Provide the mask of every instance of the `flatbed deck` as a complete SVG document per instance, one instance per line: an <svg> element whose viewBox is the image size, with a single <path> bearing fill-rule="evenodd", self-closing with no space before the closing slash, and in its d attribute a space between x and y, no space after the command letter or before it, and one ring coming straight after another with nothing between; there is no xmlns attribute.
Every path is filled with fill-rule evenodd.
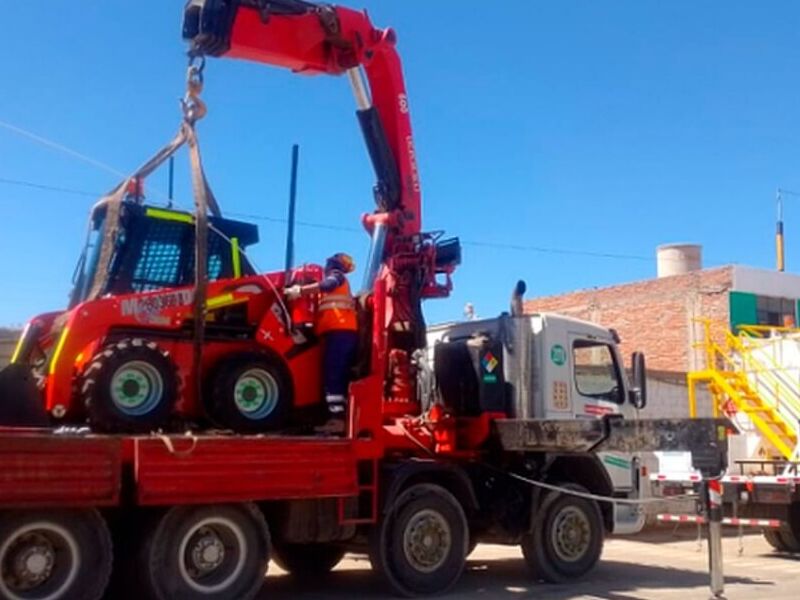
<svg viewBox="0 0 800 600"><path fill-rule="evenodd" d="M0 508L43 506L116 506L126 498L142 506L215 503L303 498L352 497L358 494L356 453L353 441L311 437L220 435L216 434L128 436L124 435L63 434L45 430L2 430L0 434ZM130 497L122 492L130 488Z"/></svg>

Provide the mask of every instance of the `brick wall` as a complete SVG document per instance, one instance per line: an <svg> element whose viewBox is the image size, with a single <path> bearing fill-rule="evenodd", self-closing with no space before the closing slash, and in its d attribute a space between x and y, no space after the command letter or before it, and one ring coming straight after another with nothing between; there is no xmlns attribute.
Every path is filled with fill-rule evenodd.
<svg viewBox="0 0 800 600"><path fill-rule="evenodd" d="M648 369L682 373L702 366L702 354L692 350L692 344L702 339L701 331L694 318L704 317L727 322L729 315L728 293L732 287L733 267L727 266L674 276L597 289L585 290L554 296L529 299L525 304L525 312L553 312L595 322L617 330L622 339L621 349L626 358L636 349L646 353Z"/></svg>

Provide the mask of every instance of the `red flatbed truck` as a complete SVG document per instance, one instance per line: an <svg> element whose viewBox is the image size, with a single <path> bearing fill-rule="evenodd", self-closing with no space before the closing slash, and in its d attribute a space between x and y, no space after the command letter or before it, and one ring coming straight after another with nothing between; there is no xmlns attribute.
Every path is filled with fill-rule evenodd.
<svg viewBox="0 0 800 600"><path fill-rule="evenodd" d="M635 502L640 496L640 470L635 453L647 450L689 450L697 468L712 476L723 470L727 448L724 420L641 420L622 416L645 396L641 371L631 385L624 375L612 333L597 326L549 314L500 318L434 328L431 392L425 420L435 418L437 405L453 416L451 439L419 417L407 417L370 432L359 427L360 410L352 405L351 437L337 438L211 433L176 435L98 435L76 430L48 431L6 429L0 432L0 596L12 599L101 598L114 571L111 597L193 598L251 598L261 589L270 556L293 574L320 576L332 569L347 551L365 552L394 592L409 596L443 592L458 581L470 547L480 541L520 545L534 577L563 583L586 574L599 560L605 533L634 531L639 512L584 494ZM548 382L565 374L576 383L565 390L566 398L552 398ZM580 360L606 352L611 362L604 374ZM485 381L486 367L474 368L473 356L483 365L489 355L496 359L497 380ZM606 461L608 456L628 456L627 483L615 472L620 460ZM563 360L551 361L551 349L563 343L571 344ZM553 401L569 403L572 414L554 413L546 407ZM474 419L485 420L484 440L475 445ZM589 415L586 402L609 409L603 418ZM538 376L532 380L528 365L535 365ZM595 394L586 395L585 385L594 385Z"/></svg>
<svg viewBox="0 0 800 600"><path fill-rule="evenodd" d="M218 433L194 426L189 434L99 434L74 428L103 401L129 427L151 424L144 416L172 417L163 392L179 388L172 373L181 372L181 404L193 407L177 416L207 424L208 406L227 400L202 391L203 348L225 351L245 346L289 364L315 343L290 319L275 276L233 271L225 295L206 299L211 273L205 270L211 200L197 156L194 122L204 111L199 97L201 65L192 63L182 135L168 148L187 142L194 155L195 215L161 210L143 216L195 227L194 286L186 262L161 270L186 274L177 281L147 281L115 297L118 280L116 253L136 236L123 234L134 209L121 198L132 184L138 198L140 172L152 170L153 160L96 207L86 250L69 310L35 317L24 331L11 366L1 373L0 413L24 421L21 407L54 428L0 430L0 597L16 600L96 600L104 595L164 600L252 598L262 586L270 556L292 573L310 576L326 574L349 549L365 552L393 591L406 596L440 593L459 580L470 546L481 541L520 545L534 577L562 583L586 574L598 562L606 532L629 533L641 526L639 450L686 450L692 452L695 467L712 476L724 470L726 424L718 420L645 421L634 417L646 400L643 356L635 356L633 383L627 381L613 331L552 315L521 315L521 287L510 316L432 328L427 345L421 300L447 296L460 253L457 241L421 231L421 198L408 103L393 30L374 29L365 13L298 0L190 0L183 25L195 61L206 55L245 58L308 73L346 74L353 86L358 116L377 177L375 211L362 219L372 239L364 287L359 297L362 366L349 388L347 435L341 439L273 434ZM267 297L274 299L274 328L264 331L246 309ZM110 380L135 389L131 394L103 390L95 371L104 365ZM313 387L320 373L294 368L291 387ZM247 419L247 405L226 408ZM158 239L141 247L165 248ZM270 369L257 367L265 382ZM230 257L240 256L231 241Z"/></svg>

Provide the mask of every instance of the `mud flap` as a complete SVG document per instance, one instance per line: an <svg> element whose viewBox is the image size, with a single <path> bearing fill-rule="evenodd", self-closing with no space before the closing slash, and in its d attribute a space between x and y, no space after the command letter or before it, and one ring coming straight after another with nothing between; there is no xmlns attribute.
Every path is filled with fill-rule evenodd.
<svg viewBox="0 0 800 600"><path fill-rule="evenodd" d="M50 424L41 394L29 366L21 364L12 364L0 371L0 426L46 427Z"/></svg>

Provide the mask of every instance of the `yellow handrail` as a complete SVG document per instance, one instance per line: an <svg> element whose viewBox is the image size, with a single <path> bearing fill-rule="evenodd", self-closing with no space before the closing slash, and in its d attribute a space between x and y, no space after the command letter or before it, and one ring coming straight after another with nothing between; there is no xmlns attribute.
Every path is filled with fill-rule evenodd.
<svg viewBox="0 0 800 600"><path fill-rule="evenodd" d="M715 417L728 399L740 410L744 412L761 433L784 457L789 458L800 448L797 443L800 432L797 427L797 422L800 417L800 394L777 375L782 372L782 368L769 353L766 358L776 367L772 370L761 360L753 355L754 348L744 342L749 339L760 338L760 331L800 332L793 328L777 328L761 326L739 327L740 337L734 334L720 324L712 323L711 319L694 319L703 326L703 341L692 344L694 348L703 349L706 363L704 369L690 372L687 377L690 417L697 416L696 384L701 381L706 383L713 396L712 408ZM763 397L768 390L770 398Z"/></svg>
<svg viewBox="0 0 800 600"><path fill-rule="evenodd" d="M800 396L784 381L777 375L775 371L781 372L784 368L776 362L773 357L769 355L766 356L773 365L773 369L768 368L762 361L752 355L752 348L748 348L738 337L728 332L728 335L735 349L739 351L745 362L750 362L751 370L746 372L752 372L757 375L764 376L774 384L776 390L775 395L776 405L785 404L795 416L800 418ZM789 392L781 395L781 390Z"/></svg>

